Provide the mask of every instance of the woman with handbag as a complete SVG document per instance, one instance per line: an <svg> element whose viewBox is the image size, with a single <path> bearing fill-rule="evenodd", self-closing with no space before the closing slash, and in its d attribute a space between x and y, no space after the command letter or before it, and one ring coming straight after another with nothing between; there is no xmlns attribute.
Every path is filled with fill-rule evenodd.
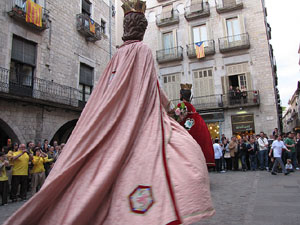
<svg viewBox="0 0 300 225"><path fill-rule="evenodd" d="M227 139L225 139L223 143L224 143L224 158L226 165L226 170L232 170L232 163L230 154L229 145Z"/></svg>

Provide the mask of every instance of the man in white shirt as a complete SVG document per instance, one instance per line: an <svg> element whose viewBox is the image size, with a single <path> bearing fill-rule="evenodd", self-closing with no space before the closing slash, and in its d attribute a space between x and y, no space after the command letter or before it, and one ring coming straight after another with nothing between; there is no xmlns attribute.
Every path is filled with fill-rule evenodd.
<svg viewBox="0 0 300 225"><path fill-rule="evenodd" d="M260 138L258 138L258 146L259 150L258 155L259 159L260 167L261 170L265 170L263 169L269 170L268 165L268 142L267 138L264 137L264 132L260 132Z"/></svg>
<svg viewBox="0 0 300 225"><path fill-rule="evenodd" d="M220 145L219 144L219 140L217 139L215 139L215 143L213 145L214 152L215 156L215 160L216 170L218 172L220 172L221 168L221 163L222 153L222 149Z"/></svg>
<svg viewBox="0 0 300 225"><path fill-rule="evenodd" d="M289 174L286 170L283 162L281 158L282 154L282 149L289 151L285 145L283 141L281 141L281 135L275 136L276 140L272 143L271 152L270 150L269 156L271 156L272 152L275 159L271 173L273 175L277 175L274 171L278 164L279 163L285 175Z"/></svg>

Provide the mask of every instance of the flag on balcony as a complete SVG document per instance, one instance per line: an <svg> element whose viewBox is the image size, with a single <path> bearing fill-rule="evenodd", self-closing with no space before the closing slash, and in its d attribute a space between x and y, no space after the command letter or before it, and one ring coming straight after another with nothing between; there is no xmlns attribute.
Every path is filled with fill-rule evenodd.
<svg viewBox="0 0 300 225"><path fill-rule="evenodd" d="M35 24L36 26L41 27L42 27L42 7L39 5L35 3L31 0L27 0L26 3L26 22Z"/></svg>
<svg viewBox="0 0 300 225"><path fill-rule="evenodd" d="M205 57L204 46L204 42L199 42L195 43L196 54L197 58L201 58Z"/></svg>
<svg viewBox="0 0 300 225"><path fill-rule="evenodd" d="M95 33L95 23L91 18L89 24L90 22L90 31L93 33Z"/></svg>

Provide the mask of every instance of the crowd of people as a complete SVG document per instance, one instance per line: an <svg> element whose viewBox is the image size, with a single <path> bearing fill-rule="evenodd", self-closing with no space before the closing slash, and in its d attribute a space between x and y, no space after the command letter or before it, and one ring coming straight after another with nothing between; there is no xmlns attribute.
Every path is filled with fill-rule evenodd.
<svg viewBox="0 0 300 225"><path fill-rule="evenodd" d="M1 205L7 205L9 198L12 202L16 202L19 199L25 201L27 198L27 193L29 192L33 195L41 188L46 178L50 172L55 162L58 158L65 145L64 143L58 145L57 141L53 141L53 145L49 145L48 140L44 140L43 145L39 142L36 144L31 141L26 144L17 144L19 143L9 144L1 149L0 156L0 195L2 199Z"/></svg>
<svg viewBox="0 0 300 225"><path fill-rule="evenodd" d="M213 144L215 155L215 171L220 172L224 172L232 170L237 171L241 170L245 172L247 171L264 170L271 172L271 174L276 175L276 172L282 172L286 175L290 172L294 172L295 170L299 170L300 156L300 133L296 134L292 132L285 134L278 134L278 129L275 129L272 135L268 137L263 131L256 135L234 136L229 140L223 134L221 140L215 139Z"/></svg>

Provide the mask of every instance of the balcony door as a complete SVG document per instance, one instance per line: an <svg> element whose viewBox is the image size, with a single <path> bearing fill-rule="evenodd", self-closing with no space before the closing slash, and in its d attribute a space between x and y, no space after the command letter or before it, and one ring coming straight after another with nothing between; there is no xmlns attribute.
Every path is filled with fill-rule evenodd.
<svg viewBox="0 0 300 225"><path fill-rule="evenodd" d="M9 91L18 95L27 96L32 96L33 82L34 73L36 62L36 44L19 37L15 36L13 38L12 47L9 82Z"/></svg>
<svg viewBox="0 0 300 225"><path fill-rule="evenodd" d="M163 36L163 50L164 48L163 52L165 56L171 55L175 53L174 50L174 36L173 32L167 32L169 33L164 33Z"/></svg>
<svg viewBox="0 0 300 225"><path fill-rule="evenodd" d="M93 83L94 79L93 80L94 69L86 64L80 63L79 90L79 105L80 107L84 107L90 96L92 92L93 87Z"/></svg>
<svg viewBox="0 0 300 225"><path fill-rule="evenodd" d="M162 10L161 19L163 20L172 18L173 14L173 5L171 4L169 4L164 6L163 5Z"/></svg>
<svg viewBox="0 0 300 225"><path fill-rule="evenodd" d="M205 23L204 25L196 26L192 28L193 32L193 43L196 43L202 41L206 41L208 40L207 35L207 28ZM206 42L204 42L204 45L205 47L209 44Z"/></svg>
<svg viewBox="0 0 300 225"><path fill-rule="evenodd" d="M180 77L180 73L175 73L177 74L163 75L163 88L170 100L180 99L180 83L181 82Z"/></svg>
<svg viewBox="0 0 300 225"><path fill-rule="evenodd" d="M240 74L238 75L233 75L229 76L229 86L232 86L234 90L235 89L238 87L240 89L242 89L243 86L246 90L248 90L246 74ZM229 87L228 88L229 90Z"/></svg>
<svg viewBox="0 0 300 225"><path fill-rule="evenodd" d="M193 103L196 105L202 105L209 106L209 104L213 104L213 103L217 102L216 96L214 96L215 94L213 72L212 68L208 68L210 69L206 69L198 70L193 72L193 81L194 85L193 90L194 95L193 96Z"/></svg>
<svg viewBox="0 0 300 225"><path fill-rule="evenodd" d="M195 12L202 11L203 9L203 0L191 0L191 12Z"/></svg>
<svg viewBox="0 0 300 225"><path fill-rule="evenodd" d="M223 7L231 7L236 5L236 0L223 0Z"/></svg>
<svg viewBox="0 0 300 225"><path fill-rule="evenodd" d="M227 33L228 37L228 41L231 42L240 41L241 39L240 33L241 35L240 23L238 17L236 17L232 18L226 19Z"/></svg>

